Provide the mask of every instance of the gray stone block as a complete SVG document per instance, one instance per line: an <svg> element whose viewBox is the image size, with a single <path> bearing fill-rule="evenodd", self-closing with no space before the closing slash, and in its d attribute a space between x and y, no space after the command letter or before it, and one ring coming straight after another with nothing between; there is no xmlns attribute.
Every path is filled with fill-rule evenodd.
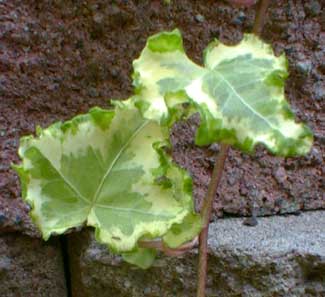
<svg viewBox="0 0 325 297"><path fill-rule="evenodd" d="M242 219L224 219L211 224L209 236L209 272L207 290L207 296L212 297L220 296L225 297L243 296L248 297L292 297L325 296L325 212L314 212L304 213L299 216L286 216L263 218L259 219L257 227L250 227L242 225ZM141 297L145 296L170 297L186 297L195 296L196 284L197 250L194 250L182 257L172 258L162 256L158 258L153 267L145 271L136 268L124 262L120 257L110 254L104 246L97 243L94 239L93 232L87 230L79 234L71 234L69 240L69 247L72 269L72 279L73 297Z"/></svg>
<svg viewBox="0 0 325 297"><path fill-rule="evenodd" d="M66 285L60 244L57 239L45 243L38 239L34 239L14 233L0 236L0 297L63 297L67 296Z"/></svg>

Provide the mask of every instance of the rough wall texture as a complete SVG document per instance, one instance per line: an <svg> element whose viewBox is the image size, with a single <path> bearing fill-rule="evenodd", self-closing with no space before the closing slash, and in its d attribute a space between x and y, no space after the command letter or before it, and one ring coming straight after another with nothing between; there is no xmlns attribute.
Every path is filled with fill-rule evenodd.
<svg viewBox="0 0 325 297"><path fill-rule="evenodd" d="M19 236L16 234L0 235L0 297L63 297L67 296L65 276L64 274L63 263L60 246L58 240L54 240L46 244L38 239L33 239L26 236Z"/></svg>
<svg viewBox="0 0 325 297"><path fill-rule="evenodd" d="M254 7L248 10L233 8L224 1L201 1L177 0L168 5L159 0L122 1L27 1L1 0L0 5L0 227L1 231L22 230L28 234L37 235L27 217L28 207L21 202L18 178L10 168L10 162L18 162L17 151L20 136L32 133L37 125L46 126L58 120L65 120L75 115L86 111L93 105L108 106L108 98L126 98L132 91L130 75L132 60L138 56L148 36L158 31L179 27L184 34L185 47L192 58L200 64L203 50L210 40L216 37L229 44L239 42L243 31L250 31L253 23ZM221 193L215 203L216 214L249 215L253 205L258 215L297 211L301 209L325 208L324 186L325 98L325 16L324 1L272 1L262 38L273 44L277 53L286 52L289 60L290 74L286 87L286 93L299 119L307 122L315 133L315 144L310 154L304 158L281 159L270 156L263 148L258 148L255 156L244 156L237 151L231 150L221 188ZM182 123L175 129L173 137L174 149L173 156L178 163L190 170L194 180L196 197L199 205L207 187L217 147L197 148L192 144L196 118L187 123Z"/></svg>
<svg viewBox="0 0 325 297"><path fill-rule="evenodd" d="M184 35L184 42L190 56L197 62L201 62L203 50L210 40L216 37L228 44L239 42L243 33L252 30L254 9L232 8L226 1L216 0L199 1L185 0L172 0L169 6L161 0L126 1L86 0L0 0L0 232L21 231L33 236L39 235L28 218L29 207L21 201L18 178L10 168L10 162L18 162L17 151L20 136L34 132L37 125L44 127L58 120L65 120L96 105L109 107L108 98L125 98L133 92L130 78L132 60L138 56L148 36L161 30L180 28ZM262 38L272 43L277 53L285 52L289 58L290 75L286 87L286 93L299 119L307 122L315 133L315 144L310 154L304 158L283 159L272 157L259 147L255 156L245 156L234 150L230 152L219 196L215 205L216 215L249 215L253 206L258 215L292 212L302 209L325 208L324 188L325 96L325 0L272 1ZM248 296L269 296L265 293L268 289L270 296L324 296L324 253L305 251L274 254L270 257L261 257L219 246L218 251L211 251L210 296L240 296L240 289ZM74 235L70 243L75 280L79 287L74 286L74 296L162 296L161 285L173 296L168 287L180 292L176 297L187 296L193 292L194 282L187 281L194 278L196 254L179 259L161 259L151 272L140 274L107 253L106 248L98 246L85 231L82 236ZM60 247L57 243L47 244L13 234L0 236L0 272L1 296L66 296ZM218 147L198 148L194 146L193 136L199 119L195 117L188 122L181 123L174 129L172 140L174 145L173 156L178 163L191 171L195 186L194 190L198 206L205 193ZM225 267L230 267L229 274L224 274ZM252 273L257 273L261 278L252 278ZM305 239L294 236L293 242Z"/></svg>
<svg viewBox="0 0 325 297"><path fill-rule="evenodd" d="M209 269L207 289L207 296L238 297L309 297L314 296L321 297L325 296L325 217L322 211L299 216L262 218L257 228L242 226L242 219L225 219L211 225L209 237ZM93 233L86 230L79 234L72 234L69 238L69 248L71 259L73 297L141 297L145 296L156 297L195 297L197 254L196 250L179 258L161 257L155 262L153 267L145 271L134 268L123 262L121 258L108 253L107 248L98 244L94 239Z"/></svg>

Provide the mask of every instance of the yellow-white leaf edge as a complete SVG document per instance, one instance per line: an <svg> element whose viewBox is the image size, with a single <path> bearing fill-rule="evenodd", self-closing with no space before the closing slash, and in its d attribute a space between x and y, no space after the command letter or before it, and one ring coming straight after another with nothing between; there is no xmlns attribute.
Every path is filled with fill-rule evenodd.
<svg viewBox="0 0 325 297"><path fill-rule="evenodd" d="M13 166L21 178L23 199L32 206L31 217L41 231L44 239L48 239L51 234L61 234L71 228L86 224L94 227L97 241L108 245L112 251L120 253L137 249L137 241L141 238L152 238L163 237L174 224L180 224L188 214L194 214L192 196L192 182L187 173L172 163L171 159L165 152L164 148L169 145L165 130L153 121L143 119L138 110L129 102L116 103L115 110L92 109L88 114L80 115L64 123L56 123L45 129L38 129L37 137L29 136L21 138L19 153L23 163Z"/></svg>
<svg viewBox="0 0 325 297"><path fill-rule="evenodd" d="M243 40L236 46L227 46L216 40L210 43L204 53L204 67L195 64L186 56L183 46L182 38L178 29L170 32L159 33L149 38L146 45L139 58L134 61L134 83L136 95L132 99L146 118L155 120L160 123L169 125L179 118L179 110L174 107L190 102L191 112L199 112L201 116L201 123L196 136L196 144L201 145L207 145L214 142L222 142L230 144L244 151L249 152L253 151L256 144L264 144L272 153L285 156L303 155L309 152L312 142L312 133L308 127L295 121L284 94L284 82L288 75L286 59L284 55L276 58L271 47L252 34L245 34ZM177 117L173 114L177 111Z"/></svg>

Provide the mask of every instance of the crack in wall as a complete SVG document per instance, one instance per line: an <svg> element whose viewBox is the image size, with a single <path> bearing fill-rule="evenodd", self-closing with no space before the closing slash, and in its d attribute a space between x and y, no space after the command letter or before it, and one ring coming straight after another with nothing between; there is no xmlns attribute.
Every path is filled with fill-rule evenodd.
<svg viewBox="0 0 325 297"><path fill-rule="evenodd" d="M63 263L64 271L64 276L66 284L67 296L68 297L72 297L71 275L70 264L70 259L68 249L68 240L66 236L65 235L61 235L60 238L61 250Z"/></svg>

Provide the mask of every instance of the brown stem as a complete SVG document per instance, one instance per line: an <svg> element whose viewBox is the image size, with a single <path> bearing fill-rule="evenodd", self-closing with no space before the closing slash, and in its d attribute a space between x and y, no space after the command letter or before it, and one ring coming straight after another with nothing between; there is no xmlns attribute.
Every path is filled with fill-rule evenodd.
<svg viewBox="0 0 325 297"><path fill-rule="evenodd" d="M209 186L207 196L205 200L201 211L201 215L203 222L203 228L200 234L199 239L199 259L198 276L198 280L197 297L205 297L205 291L207 276L207 257L208 243L207 243L210 218L214 199L222 176L225 160L226 160L229 147L229 145L221 144L221 149L217 158ZM265 17L267 9L270 3L270 0L261 0L256 15L253 31L255 35L259 36L261 32L264 25Z"/></svg>
<svg viewBox="0 0 325 297"><path fill-rule="evenodd" d="M212 210L213 202L222 176L225 160L226 160L229 147L229 145L225 144L221 144L221 148L216 160L211 179L210 181L206 198L204 201L203 206L201 211L201 215L203 223L203 228L200 234L199 239L199 259L198 276L198 280L197 297L205 297L205 290L207 275L207 254L208 244L207 244L209 224Z"/></svg>
<svg viewBox="0 0 325 297"><path fill-rule="evenodd" d="M197 237L192 240L192 241L184 243L184 244L174 249L167 246L166 246L162 240L151 240L153 241L147 240L143 240L138 242L139 247L144 248L149 248L158 250L164 252L166 255L171 256L179 256L194 248L197 244Z"/></svg>
<svg viewBox="0 0 325 297"><path fill-rule="evenodd" d="M270 3L270 0L260 0L257 10L256 14L255 21L253 28L253 33L258 36L261 34L264 24L266 17L266 12L268 7Z"/></svg>

